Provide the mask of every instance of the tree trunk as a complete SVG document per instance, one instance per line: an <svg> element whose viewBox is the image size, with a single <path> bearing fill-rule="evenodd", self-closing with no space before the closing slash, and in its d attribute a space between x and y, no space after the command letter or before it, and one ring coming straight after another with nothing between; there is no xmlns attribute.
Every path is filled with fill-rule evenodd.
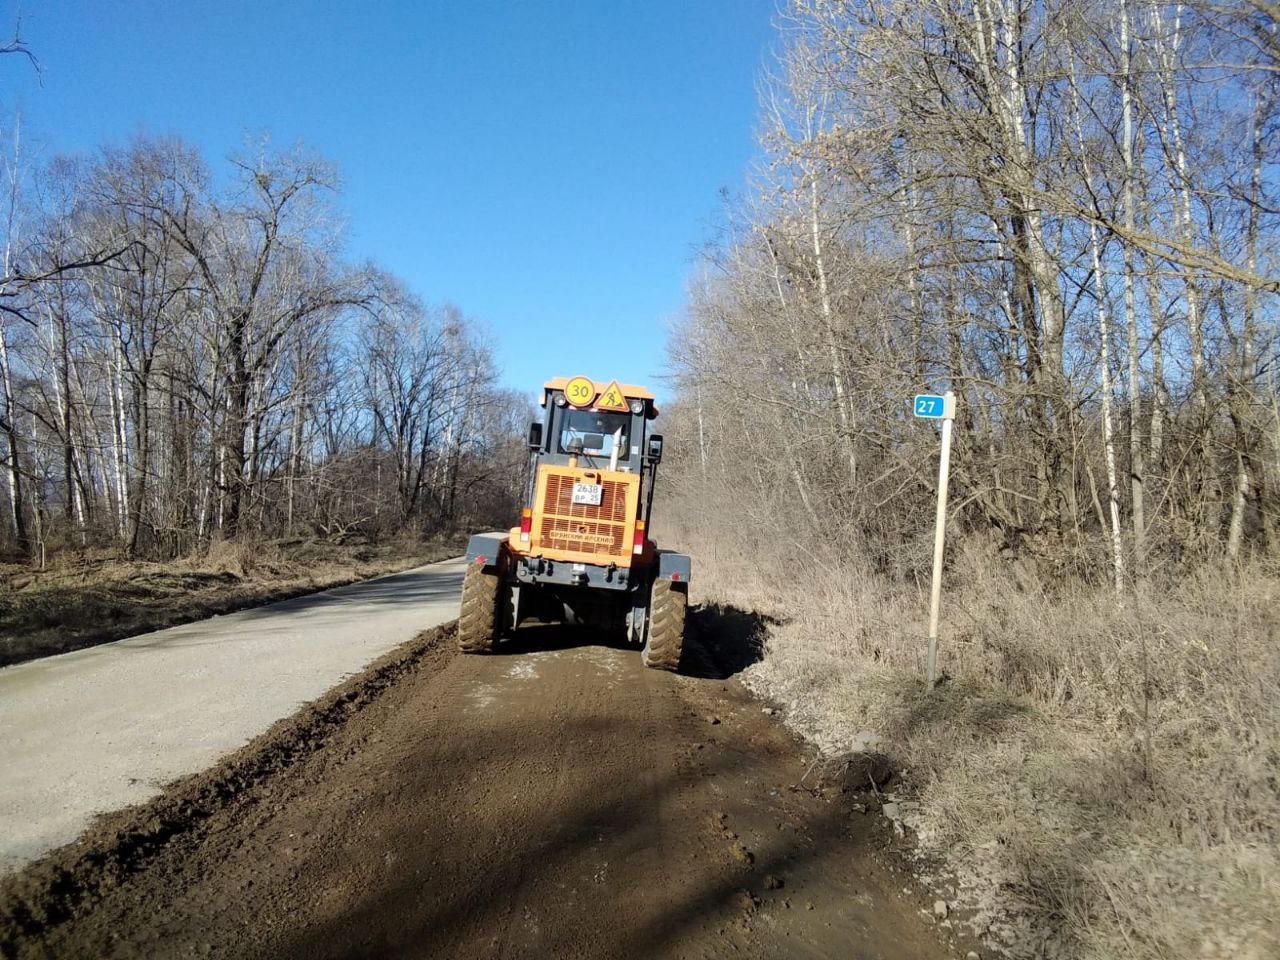
<svg viewBox="0 0 1280 960"><path fill-rule="evenodd" d="M1140 579L1145 575L1146 559L1145 480L1143 454L1140 370L1140 342L1135 300L1135 259L1133 246L1126 241L1123 245L1123 294L1127 342L1130 487L1135 575ZM1123 166L1122 179L1123 222L1126 229L1133 232L1135 225L1134 170L1134 138L1132 57L1130 31L1130 19L1126 0L1119 0L1118 7L1121 66L1120 90L1122 105L1121 149Z"/></svg>
<svg viewBox="0 0 1280 960"><path fill-rule="evenodd" d="M26 526L22 504L23 492L20 450L17 433L16 405L13 396L13 387L9 354L3 319L0 319L0 373L4 394L4 423L8 455L6 471L11 509L10 520L16 548L22 555L29 555L31 545Z"/></svg>
<svg viewBox="0 0 1280 960"><path fill-rule="evenodd" d="M1092 221L1089 225L1090 248L1097 301L1096 313L1099 344L1099 360L1101 371L1101 400L1104 454L1107 473L1111 544L1114 586L1117 593L1123 592L1125 578L1124 555L1120 521L1120 496L1116 462L1112 413L1112 384L1110 366L1110 337L1107 290L1104 281L1103 263L1097 227ZM1079 97L1074 59L1070 64L1071 84L1071 116L1080 152L1084 178L1089 194L1097 195L1079 114Z"/></svg>

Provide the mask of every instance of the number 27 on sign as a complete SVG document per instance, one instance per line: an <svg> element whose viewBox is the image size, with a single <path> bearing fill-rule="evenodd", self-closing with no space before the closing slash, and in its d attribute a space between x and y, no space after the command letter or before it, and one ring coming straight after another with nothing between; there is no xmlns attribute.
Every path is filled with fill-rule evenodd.
<svg viewBox="0 0 1280 960"><path fill-rule="evenodd" d="M946 408L946 402L944 396L939 395L922 394L914 396L914 413L916 417L934 419L941 419L945 416Z"/></svg>

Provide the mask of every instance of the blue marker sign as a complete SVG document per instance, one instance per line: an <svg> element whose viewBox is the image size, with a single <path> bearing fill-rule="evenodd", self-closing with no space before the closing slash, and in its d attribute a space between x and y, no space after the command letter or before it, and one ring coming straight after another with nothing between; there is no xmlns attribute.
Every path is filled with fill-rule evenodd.
<svg viewBox="0 0 1280 960"><path fill-rule="evenodd" d="M913 398L914 417L941 421L941 450L939 466L938 495L936 514L926 675L928 688L933 689L937 679L937 651L945 529L952 427L956 411L956 398L954 392L949 391L943 395L919 394Z"/></svg>
<svg viewBox="0 0 1280 960"><path fill-rule="evenodd" d="M934 419L943 419L946 414L946 403L943 395L920 394L915 396L913 406L915 416L919 418Z"/></svg>

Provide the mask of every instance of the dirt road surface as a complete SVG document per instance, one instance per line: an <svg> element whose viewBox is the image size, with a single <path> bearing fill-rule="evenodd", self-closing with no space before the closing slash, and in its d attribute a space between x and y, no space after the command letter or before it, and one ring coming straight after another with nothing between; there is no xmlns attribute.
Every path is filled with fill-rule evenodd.
<svg viewBox="0 0 1280 960"><path fill-rule="evenodd" d="M88 836L0 884L0 944L8 957L457 958L591 957L932 958L963 956L969 944L947 944L948 932L923 914L924 900L905 877L882 817L851 810L850 800L797 789L812 758L731 677L734 656L704 639L695 644L686 676L647 671L634 650L599 645L582 632L534 625L502 654L474 658L454 653L451 626L422 635L209 771L177 783L150 805L102 818Z"/></svg>

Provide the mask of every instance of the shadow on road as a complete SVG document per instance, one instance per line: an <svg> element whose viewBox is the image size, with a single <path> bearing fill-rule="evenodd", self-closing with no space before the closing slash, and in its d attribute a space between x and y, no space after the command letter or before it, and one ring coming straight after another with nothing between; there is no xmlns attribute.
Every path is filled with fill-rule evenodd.
<svg viewBox="0 0 1280 960"><path fill-rule="evenodd" d="M590 647L597 647L620 650L635 650L634 645L627 642L621 631L611 631L583 626L575 626L558 623L524 622L515 632L497 644L494 655L513 655Z"/></svg>
<svg viewBox="0 0 1280 960"><path fill-rule="evenodd" d="M714 604L689 609L679 673L690 678L721 681L734 676L761 659L768 626L776 621L757 613L730 606ZM635 645L628 641L621 630L611 631L586 627L533 621L522 623L519 629L498 644L493 653L500 656L591 647L639 652Z"/></svg>
<svg viewBox="0 0 1280 960"><path fill-rule="evenodd" d="M690 610L686 628L686 642L680 670L681 674L704 679L723 680L736 675L762 659L768 628L778 621L756 612L719 604L708 604Z"/></svg>

